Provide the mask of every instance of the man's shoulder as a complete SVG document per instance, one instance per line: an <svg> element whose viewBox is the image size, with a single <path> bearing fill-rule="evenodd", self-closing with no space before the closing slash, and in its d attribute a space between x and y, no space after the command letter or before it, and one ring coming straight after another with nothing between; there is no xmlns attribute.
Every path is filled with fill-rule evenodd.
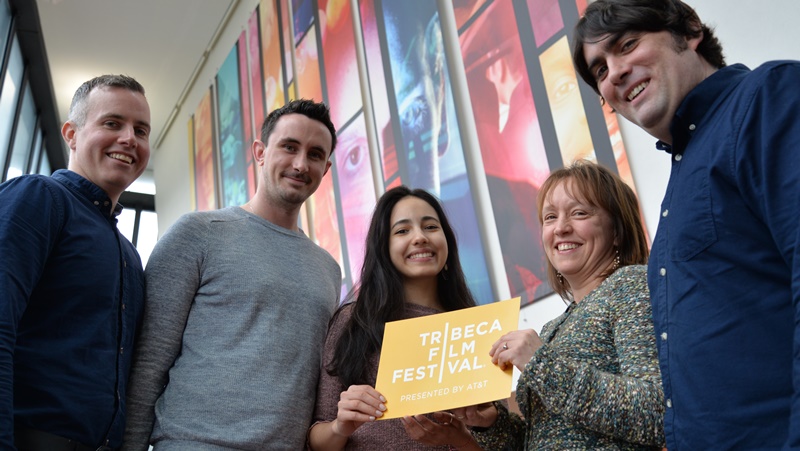
<svg viewBox="0 0 800 451"><path fill-rule="evenodd" d="M231 208L222 208L224 209L201 211L196 211L185 213L176 221L176 225L183 224L203 224L207 225L215 222L235 220L241 219L241 217L234 214Z"/></svg>
<svg viewBox="0 0 800 451"><path fill-rule="evenodd" d="M55 204L58 208L63 208L74 195L63 183L50 176L32 174L19 176L0 184L0 203L11 209L33 205L37 205L37 211L42 211Z"/></svg>
<svg viewBox="0 0 800 451"><path fill-rule="evenodd" d="M755 73L766 71L785 69L794 70L800 70L800 61L796 60L771 60L773 61L768 61L762 64L752 71Z"/></svg>
<svg viewBox="0 0 800 451"><path fill-rule="evenodd" d="M192 240L197 239L198 235L205 235L212 222L217 221L220 217L220 210L212 210L208 211L201 211L189 212L182 215L170 226L165 233L163 238L168 238L168 241L173 239L184 240L192 236Z"/></svg>
<svg viewBox="0 0 800 451"><path fill-rule="evenodd" d="M19 176L0 184L0 192L12 191L38 190L44 187L61 190L65 190L66 188L62 183L52 177L38 174L28 174Z"/></svg>
<svg viewBox="0 0 800 451"><path fill-rule="evenodd" d="M792 60L772 60L764 63L749 72L744 78L744 86L750 86L754 88L762 87L766 89L774 89L773 85L776 81L780 82L782 81L791 83L796 86L800 72L800 61ZM780 95L785 95L790 94L782 91Z"/></svg>

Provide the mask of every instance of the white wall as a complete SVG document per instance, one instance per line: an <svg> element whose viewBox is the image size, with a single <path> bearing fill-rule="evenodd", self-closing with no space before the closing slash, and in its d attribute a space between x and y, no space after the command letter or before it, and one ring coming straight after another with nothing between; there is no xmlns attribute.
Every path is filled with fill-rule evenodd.
<svg viewBox="0 0 800 451"><path fill-rule="evenodd" d="M795 22L800 13L800 0L689 0L703 21L714 28L723 45L728 64L740 62L752 67L773 59L800 59L800 26ZM188 161L187 122L216 75L219 67L238 38L250 15L257 5L259 0L240 0L219 40L172 126L153 156L155 181L157 187L156 204L159 216L159 230L162 234L181 215L191 210ZM669 160L666 154L655 149L655 139L620 117L620 125L649 232L652 236L655 232L659 214L659 208L669 174ZM539 329L548 321L563 312L565 305L558 296L551 296L522 309L519 327Z"/></svg>
<svg viewBox="0 0 800 451"><path fill-rule="evenodd" d="M192 210L190 185L188 131L187 124L199 103L212 84L219 69L247 25L247 20L259 4L259 0L238 0L226 27L219 36L204 65L179 112L158 148L152 154L155 181L157 189L156 200L156 207L158 214L158 227L160 236L183 214Z"/></svg>

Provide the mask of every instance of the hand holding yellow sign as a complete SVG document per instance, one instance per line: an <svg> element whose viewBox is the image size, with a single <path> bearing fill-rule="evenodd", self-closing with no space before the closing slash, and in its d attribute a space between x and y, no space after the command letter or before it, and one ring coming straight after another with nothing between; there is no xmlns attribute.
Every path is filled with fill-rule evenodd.
<svg viewBox="0 0 800 451"><path fill-rule="evenodd" d="M472 405L508 397L511 387L512 371L510 367L504 371L492 363L489 351L493 343L504 334L518 328L520 297L509 300L466 309L417 318L386 323L376 384L376 390L385 397L387 410L380 419L388 419Z"/></svg>

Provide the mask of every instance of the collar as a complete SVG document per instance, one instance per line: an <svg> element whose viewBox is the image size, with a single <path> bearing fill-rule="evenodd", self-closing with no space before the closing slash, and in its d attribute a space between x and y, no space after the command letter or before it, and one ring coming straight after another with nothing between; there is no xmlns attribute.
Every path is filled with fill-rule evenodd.
<svg viewBox="0 0 800 451"><path fill-rule="evenodd" d="M656 148L672 154L683 154L693 134L711 112L715 111L718 105L742 80L751 70L742 64L734 64L717 70L689 92L677 110L670 126L670 133L673 139L672 146L660 140L656 142Z"/></svg>
<svg viewBox="0 0 800 451"><path fill-rule="evenodd" d="M105 217L117 217L123 210L123 206L117 202L112 213L111 208L112 201L105 191L96 185L75 172L65 169L60 169L53 173L52 177L83 197L96 206Z"/></svg>

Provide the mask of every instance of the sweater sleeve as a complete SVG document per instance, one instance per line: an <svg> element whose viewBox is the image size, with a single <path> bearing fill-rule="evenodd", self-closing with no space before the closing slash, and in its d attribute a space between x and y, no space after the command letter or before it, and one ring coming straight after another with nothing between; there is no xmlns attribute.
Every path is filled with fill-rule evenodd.
<svg viewBox="0 0 800 451"><path fill-rule="evenodd" d="M183 217L159 240L151 255L145 272L146 294L143 325L137 341L129 384L127 404L128 409L123 449L147 451L155 419L155 404L167 384L169 371L180 352L183 334L194 297L202 281L205 248L209 231L208 225L195 215L190 214Z"/></svg>
<svg viewBox="0 0 800 451"><path fill-rule="evenodd" d="M498 416L494 424L488 428L472 428L472 434L482 449L491 450L524 450L525 428L526 426L524 420L516 414L509 411L505 405L501 402L495 402L494 404L498 411Z"/></svg>
<svg viewBox="0 0 800 451"><path fill-rule="evenodd" d="M620 366L620 374L614 374L599 370L587 364L566 357L547 344L541 347L526 366L523 376L540 397L546 408L569 419L582 427L626 441L646 445L659 446L664 444L663 425L664 410L649 297L645 282L644 273L634 281L635 286L625 285L633 279L618 279L608 300L611 324L615 347Z"/></svg>

